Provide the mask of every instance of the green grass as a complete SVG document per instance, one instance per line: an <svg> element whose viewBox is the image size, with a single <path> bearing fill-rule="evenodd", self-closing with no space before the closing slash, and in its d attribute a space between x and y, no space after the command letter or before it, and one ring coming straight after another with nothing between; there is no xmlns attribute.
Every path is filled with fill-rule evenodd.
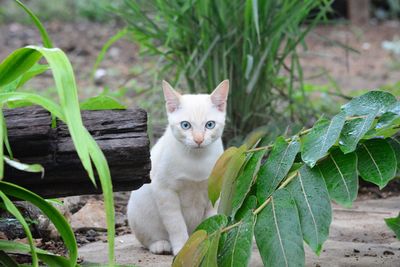
<svg viewBox="0 0 400 267"><path fill-rule="evenodd" d="M242 137L256 127L288 119L297 120L310 117L311 109L302 104L307 101L305 94L299 102L293 99L294 91L302 91L302 70L296 50L297 45L304 45L304 39L312 27L325 18L325 14L330 10L330 1L317 1L309 0L303 1L281 0L275 1L263 0L231 1L226 0L216 1L204 0L192 1L188 0L182 1L175 0L166 2L153 0L143 1L125 0L118 13L126 22L134 40L139 43L144 54L158 57L160 63L157 74L158 80L166 79L184 91L192 93L211 92L219 82L227 78L231 81L231 91L229 96L227 133L229 137ZM282 76L288 79L282 84ZM311 10L317 13L311 17Z"/></svg>

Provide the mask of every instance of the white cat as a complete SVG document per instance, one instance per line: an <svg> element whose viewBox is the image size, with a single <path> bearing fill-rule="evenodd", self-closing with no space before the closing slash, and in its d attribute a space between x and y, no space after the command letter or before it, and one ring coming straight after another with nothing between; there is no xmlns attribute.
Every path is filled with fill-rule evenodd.
<svg viewBox="0 0 400 267"><path fill-rule="evenodd" d="M229 88L229 80L223 80L211 95L202 94L196 95L179 95L167 82L163 81L163 89L165 98L169 124L164 134L151 150L152 169L150 175L152 182L131 193L127 211L129 224L139 241L154 254L172 253L176 255L180 250L198 224L204 219L215 213L208 198L208 178L216 161L223 152L223 146L221 138L225 124L226 104Z"/></svg>

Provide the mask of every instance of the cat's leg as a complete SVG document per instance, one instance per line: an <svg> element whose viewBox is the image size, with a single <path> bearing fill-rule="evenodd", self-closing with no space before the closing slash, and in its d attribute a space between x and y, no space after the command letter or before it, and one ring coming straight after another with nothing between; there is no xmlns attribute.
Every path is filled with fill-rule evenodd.
<svg viewBox="0 0 400 267"><path fill-rule="evenodd" d="M161 220L156 203L155 204L153 193L151 189L151 184L146 184L139 189L132 192L128 203L127 214L129 224L136 237L142 245L150 250L153 254L164 254L172 252L168 234Z"/></svg>
<svg viewBox="0 0 400 267"><path fill-rule="evenodd" d="M151 252L154 254L170 254L172 250L171 247L170 242L166 240L158 240L160 241L153 242L149 247L150 252Z"/></svg>
<svg viewBox="0 0 400 267"><path fill-rule="evenodd" d="M188 232L186 223L182 213L179 195L174 191L168 188L163 187L159 185L154 184L152 188L155 198L161 219L168 233L170 242L172 247L173 254L176 255L184 245L188 238Z"/></svg>
<svg viewBox="0 0 400 267"><path fill-rule="evenodd" d="M208 218L217 214L217 210L219 203L219 198L214 205L214 208L211 203L210 201L207 208L207 210L206 208L204 219Z"/></svg>

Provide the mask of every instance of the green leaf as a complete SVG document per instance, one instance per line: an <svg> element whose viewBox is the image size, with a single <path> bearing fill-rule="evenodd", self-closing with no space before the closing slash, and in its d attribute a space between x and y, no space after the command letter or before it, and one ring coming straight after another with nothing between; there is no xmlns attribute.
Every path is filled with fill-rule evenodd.
<svg viewBox="0 0 400 267"><path fill-rule="evenodd" d="M380 91L371 91L363 95L355 98L341 108L346 112L347 117L357 115L362 116L359 118L354 118L346 122L340 137L339 143L341 150L345 153L353 152L356 148L358 143L368 131L371 127L374 121L375 117L381 115L394 105L397 101L395 97L389 93Z"/></svg>
<svg viewBox="0 0 400 267"><path fill-rule="evenodd" d="M2 266L9 267L18 267L18 264L9 256L0 248L0 263ZM0 242L2 241L1 239Z"/></svg>
<svg viewBox="0 0 400 267"><path fill-rule="evenodd" d="M329 229L332 219L332 211L329 197L324 180L317 168L312 169L305 165L299 170L297 177L287 186L287 189L295 200L298 209L301 227L303 233L303 237L305 241L318 256L321 251L323 242L327 240L329 233Z"/></svg>
<svg viewBox="0 0 400 267"><path fill-rule="evenodd" d="M254 230L255 218L252 212L248 212L248 214L242 219L240 224L236 227L232 228L228 233L227 237L221 250L219 254L218 261L218 266L224 267L231 266L229 267L240 266L248 266L249 261L251 256L252 248L252 239Z"/></svg>
<svg viewBox="0 0 400 267"><path fill-rule="evenodd" d="M232 201L232 210L234 214L235 214L242 204L250 190L252 185L255 180L261 164L261 161L266 151L264 150L260 150L250 155L250 157L245 166L243 170L237 179L236 187Z"/></svg>
<svg viewBox="0 0 400 267"><path fill-rule="evenodd" d="M80 103L80 108L83 110L100 110L119 109L126 109L126 106L122 105L119 101L114 98L113 97L102 94L99 95L85 100Z"/></svg>
<svg viewBox="0 0 400 267"><path fill-rule="evenodd" d="M20 88L22 86L28 81L34 77L41 74L50 69L48 65L40 64L34 64L28 71L21 75L18 83L16 88Z"/></svg>
<svg viewBox="0 0 400 267"><path fill-rule="evenodd" d="M387 139L393 150L395 154L397 163L397 175L399 174L400 170L400 141L396 138L391 138Z"/></svg>
<svg viewBox="0 0 400 267"><path fill-rule="evenodd" d="M220 202L218 208L218 213L221 214L230 215L232 212L232 201L234 193L236 186L237 178L240 170L245 162L246 158L245 152L247 148L245 145L243 145L237 149L237 150L230 160L222 179L223 179L223 186L222 186Z"/></svg>
<svg viewBox="0 0 400 267"><path fill-rule="evenodd" d="M218 256L218 252L219 244L221 236L221 231L217 231L213 236L209 237L210 243L209 247L207 251L201 264L201 266L208 267L218 267L218 260L217 262Z"/></svg>
<svg viewBox="0 0 400 267"><path fill-rule="evenodd" d="M41 249L35 248L35 250L38 256L38 258L49 266L54 267L69 267L71 266L70 262L66 258L61 256L55 255L47 251ZM0 250L2 250L11 253L20 253L24 254L30 252L30 248L29 246L25 244L12 241L4 240L0 240ZM77 265L71 265L73 266L79 267L79 265L75 264Z"/></svg>
<svg viewBox="0 0 400 267"><path fill-rule="evenodd" d="M400 240L400 212L399 215L397 217L391 218L386 218L384 219L388 227L392 230L393 230L399 240Z"/></svg>
<svg viewBox="0 0 400 267"><path fill-rule="evenodd" d="M371 113L363 117L357 118L346 122L341 133L339 143L340 149L346 154L355 151L359 142L368 131L371 127L374 121L376 115L375 113Z"/></svg>
<svg viewBox="0 0 400 267"><path fill-rule="evenodd" d="M256 196L252 195L248 195L245 199L242 205L235 215L235 220L238 221L242 219L250 210L253 211L256 209L257 205L257 200Z"/></svg>
<svg viewBox="0 0 400 267"><path fill-rule="evenodd" d="M52 42L47 32L44 27L40 21L33 12L22 3L18 0L15 0L25 11L31 18L39 31L40 32L44 47L48 48L52 48L53 46Z"/></svg>
<svg viewBox="0 0 400 267"><path fill-rule="evenodd" d="M330 121L326 119L320 119L313 127L309 133L302 138L302 149L301 153L302 159L305 163L311 167L315 165L317 161L325 156L330 148L335 144L340 135L340 133L344 125L346 117L344 112L342 112L337 115Z"/></svg>
<svg viewBox="0 0 400 267"><path fill-rule="evenodd" d="M255 238L264 266L292 266L296 267L305 265L305 261L302 232L300 224L299 217L295 202L288 191L285 189L279 189L272 194L271 201L258 215L255 227Z"/></svg>
<svg viewBox="0 0 400 267"><path fill-rule="evenodd" d="M325 181L330 197L339 204L345 207L350 208L354 200L356 199L358 191L357 155L354 153L343 154L339 149L334 149L336 150L331 151L328 157L321 162L318 166Z"/></svg>
<svg viewBox="0 0 400 267"><path fill-rule="evenodd" d="M225 215L221 214L217 214L206 219L198 225L195 231L202 230L206 231L208 235L209 235L221 229L227 225L228 221L227 217Z"/></svg>
<svg viewBox="0 0 400 267"><path fill-rule="evenodd" d="M209 242L207 239L207 232L203 230L200 230L193 233L189 238L182 249L176 256L172 264L172 267L184 267L189 266L194 267L198 267L203 259L207 251L209 246Z"/></svg>
<svg viewBox="0 0 400 267"><path fill-rule="evenodd" d="M220 157L215 164L211 173L208 180L208 196L213 206L219 197L221 192L223 181L223 176L230 161L233 155L237 152L237 148L235 147L229 147Z"/></svg>
<svg viewBox="0 0 400 267"><path fill-rule="evenodd" d="M268 128L264 126L265 127L260 127L254 130L247 135L245 140L244 142L247 146L249 149L254 147L268 132Z"/></svg>
<svg viewBox="0 0 400 267"><path fill-rule="evenodd" d="M357 151L356 151L358 159L358 170L361 177L365 180L373 183L379 186L380 190L381 189L386 186L389 181L395 177L396 171L396 167L397 163L395 154L391 146L386 140L382 139L371 139L361 144Z"/></svg>
<svg viewBox="0 0 400 267"><path fill-rule="evenodd" d="M34 66L39 60L43 56L38 51L27 48L21 48L12 52L0 65L0 88L10 83L15 80Z"/></svg>
<svg viewBox="0 0 400 267"><path fill-rule="evenodd" d="M266 162L262 165L258 174L257 181L257 198L259 203L264 202L273 192L282 180L288 173L300 148L300 143L296 140L294 140L289 143L287 143L283 137L278 137L275 142L273 149L268 158Z"/></svg>
<svg viewBox="0 0 400 267"><path fill-rule="evenodd" d="M385 112L379 119L375 127L366 134L365 139L368 139L376 137L382 137L386 138L391 136L395 134L399 131L400 119L400 115L395 113L389 112Z"/></svg>
<svg viewBox="0 0 400 267"><path fill-rule="evenodd" d="M2 160L4 157L4 148L3 143L6 139L7 141L8 149L9 147L7 133L7 129L5 123L5 119L2 110L2 106L1 104L0 115L0 124L1 122L0 131L0 180L3 179L4 175L4 161Z"/></svg>
<svg viewBox="0 0 400 267"><path fill-rule="evenodd" d="M19 170L25 171L27 172L31 172L35 173L40 172L42 173L42 177L43 179L44 171L44 167L39 164L28 164L22 163L18 161L9 159L8 157L4 156L4 161L9 165Z"/></svg>
<svg viewBox="0 0 400 267"><path fill-rule="evenodd" d="M69 262L70 266L75 266L78 256L77 246L74 234L70 226L64 217L60 214L58 210L46 201L39 196L23 188L13 184L2 181L0 181L0 192L6 192L8 195L21 200L27 201L31 203L35 206L39 208L46 216L48 216L60 234L68 251L69 255Z"/></svg>
<svg viewBox="0 0 400 267"><path fill-rule="evenodd" d="M14 216L19 222L22 226L27 237L29 243L31 255L32 255L32 265L36 267L38 267L39 266L38 259L35 249L35 243L34 245L32 234L28 225L23 216L18 209L5 194L3 191L0 191L0 197L5 206L6 210ZM6 193L8 193L7 190Z"/></svg>
<svg viewBox="0 0 400 267"><path fill-rule="evenodd" d="M347 116L362 115L373 113L377 115L380 115L387 111L391 106L397 102L396 98L391 94L387 92L379 91L370 91L358 97L354 98L349 102L341 108L345 111Z"/></svg>

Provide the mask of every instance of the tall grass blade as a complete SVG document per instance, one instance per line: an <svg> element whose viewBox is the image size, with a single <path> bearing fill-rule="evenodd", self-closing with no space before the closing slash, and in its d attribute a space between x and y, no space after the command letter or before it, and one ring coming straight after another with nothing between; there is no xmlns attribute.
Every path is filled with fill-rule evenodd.
<svg viewBox="0 0 400 267"><path fill-rule="evenodd" d="M42 24L35 14L26 6L20 1L19 0L15 0L19 6L21 6L25 11L31 18L35 25L39 31L43 42L44 47L48 48L52 48L53 46L52 40L50 38L47 32Z"/></svg>
<svg viewBox="0 0 400 267"><path fill-rule="evenodd" d="M4 193L2 189L0 192L0 197L2 200L8 212L9 212L19 221L23 228L28 240L32 257L32 264L34 267L38 267L39 266L38 262L38 258L36 253L35 246L33 240L32 234L27 223L22 215L18 209Z"/></svg>

